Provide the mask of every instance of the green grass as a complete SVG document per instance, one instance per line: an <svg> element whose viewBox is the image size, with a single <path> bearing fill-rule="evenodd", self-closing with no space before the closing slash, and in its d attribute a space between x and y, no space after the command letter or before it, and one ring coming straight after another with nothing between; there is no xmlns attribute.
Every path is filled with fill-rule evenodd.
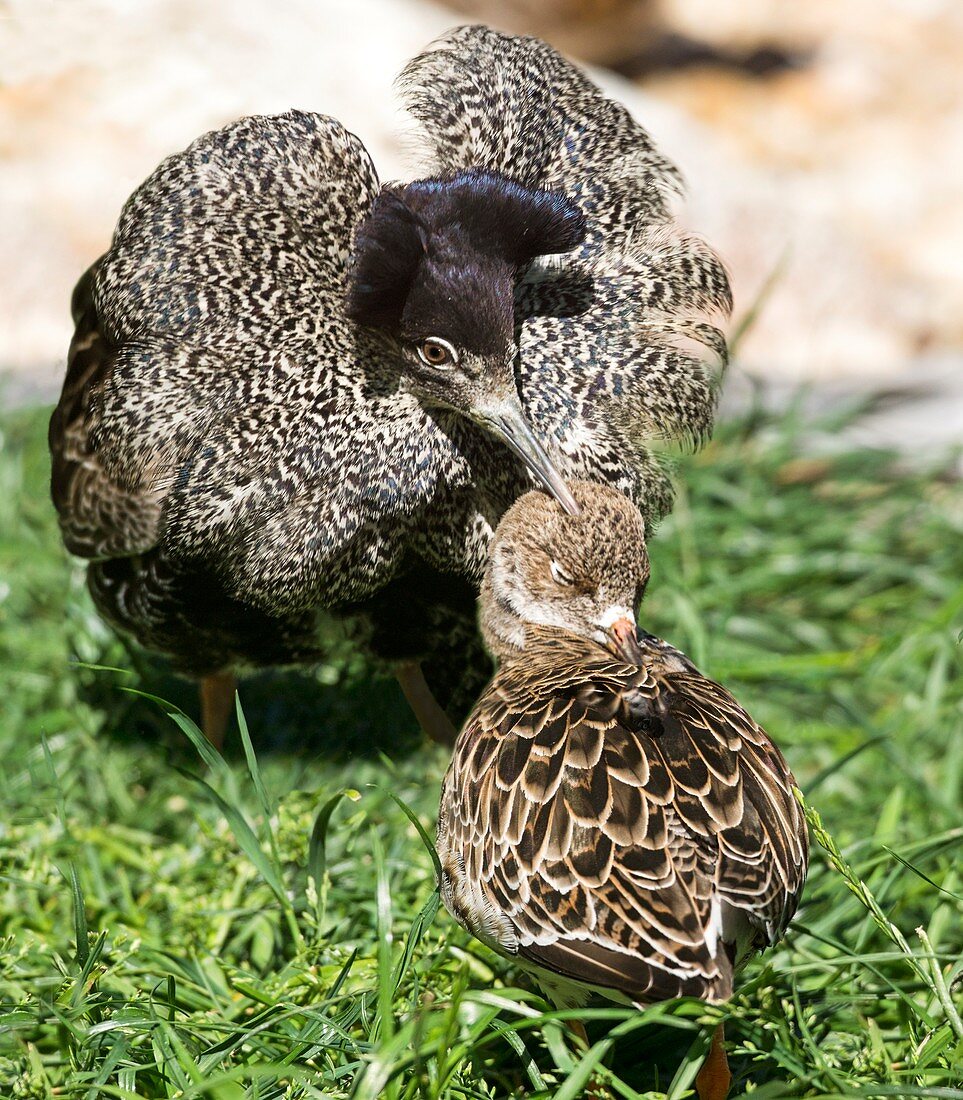
<svg viewBox="0 0 963 1100"><path fill-rule="evenodd" d="M511 966L471 940L438 908L431 855L405 810L431 835L445 756L420 744L392 683L371 682L357 662L332 663L315 678L275 675L241 686L251 738L205 768L194 745L196 730L124 686L165 696L193 714L192 692L112 638L93 614L79 568L62 554L47 496L42 412L26 412L0 420L0 1097L404 1098L577 1097L596 1062L605 1062L615 1097L686 1097L717 1013L691 1001L638 1012L604 1007L587 1013L592 1050L581 1052L544 1000ZM709 450L683 464L679 506L652 542L653 580L642 620L730 686L780 743L823 823L802 910L785 944L750 965L725 1015L735 1097L963 1097L963 1026L960 1021L963 938L963 704L960 633L963 622L963 489L938 471L899 474L889 456L864 451L817 458L807 448L839 424L803 425L793 413L725 425ZM135 671L92 671L77 661Z"/></svg>

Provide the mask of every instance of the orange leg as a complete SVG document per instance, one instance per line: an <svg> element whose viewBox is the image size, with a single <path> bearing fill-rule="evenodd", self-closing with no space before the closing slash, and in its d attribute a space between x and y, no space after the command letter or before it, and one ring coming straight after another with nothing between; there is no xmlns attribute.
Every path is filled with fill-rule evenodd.
<svg viewBox="0 0 963 1100"><path fill-rule="evenodd" d="M456 731L450 719L434 697L424 678L420 665L416 662L404 662L396 666L395 674L408 703L424 733L433 740L447 746L455 745Z"/></svg>
<svg viewBox="0 0 963 1100"><path fill-rule="evenodd" d="M699 1100L726 1100L731 1082L731 1075L728 1065L724 1042L724 1026L720 1024L714 1031L711 1046L705 1061L696 1078L696 1087Z"/></svg>
<svg viewBox="0 0 963 1100"><path fill-rule="evenodd" d="M583 1097L587 1100L611 1100L611 1093L604 1083L594 1074L589 1078ZM584 1045L585 1051L591 1047L584 1024L581 1020L569 1019L567 1025L569 1029Z"/></svg>
<svg viewBox="0 0 963 1100"><path fill-rule="evenodd" d="M201 724L204 734L214 747L220 750L223 745L226 729L235 705L236 680L232 671L226 671L203 677L200 682L201 714Z"/></svg>

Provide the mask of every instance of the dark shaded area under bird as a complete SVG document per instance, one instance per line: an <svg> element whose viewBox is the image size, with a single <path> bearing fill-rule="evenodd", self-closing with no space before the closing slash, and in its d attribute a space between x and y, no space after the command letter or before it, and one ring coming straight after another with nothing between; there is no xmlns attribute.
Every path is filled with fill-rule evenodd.
<svg viewBox="0 0 963 1100"><path fill-rule="evenodd" d="M679 232L668 206L679 177L629 115L544 43L468 26L451 32L408 65L400 80L409 110L422 125L432 159L421 182L382 187L362 143L331 118L299 112L240 120L167 159L127 202L108 253L79 282L73 304L76 326L62 398L51 420L52 488L67 549L90 560L88 584L103 616L186 674L219 686L223 708L233 669L314 662L334 624L386 664L412 669L421 660L441 705L462 713L489 672L474 629L474 601L493 529L506 508L538 478L564 498L563 478L589 478L615 485L654 519L668 510L672 493L659 449L702 441L710 431L725 340L711 321L731 304L721 263L702 242Z"/></svg>

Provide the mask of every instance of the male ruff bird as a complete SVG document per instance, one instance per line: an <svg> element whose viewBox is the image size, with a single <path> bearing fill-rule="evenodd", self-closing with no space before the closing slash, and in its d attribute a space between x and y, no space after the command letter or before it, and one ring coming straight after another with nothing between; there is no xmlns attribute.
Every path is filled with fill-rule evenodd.
<svg viewBox="0 0 963 1100"><path fill-rule="evenodd" d="M103 617L201 682L205 730L218 741L229 713L236 668L316 662L323 655L322 624L333 614L378 659L394 667L423 725L440 737L454 732L420 675L419 660L446 704L468 667L477 591L497 519L536 479L572 510L563 478L588 477L613 484L655 519L670 506L670 487L657 451L670 443L696 444L710 433L725 340L713 322L731 306L726 272L704 243L679 231L668 206L679 176L626 111L544 43L475 26L452 31L407 65L400 86L433 155L424 179L382 186L361 142L330 117L300 112L247 118L202 137L162 163L126 202L109 251L80 279L72 302L76 326L62 396L51 420L52 492L67 549L88 560L88 585Z"/></svg>
<svg viewBox="0 0 963 1100"><path fill-rule="evenodd" d="M581 513L571 517L542 492L528 492L505 514L494 537L480 602L481 633L499 668L458 738L441 796L437 840L443 901L455 919L481 940L529 970L559 1007L579 1006L593 993L640 1006L685 995L720 1002L732 994L734 974L752 953L779 940L795 912L808 867L808 835L788 766L765 732L724 688L703 676L681 652L636 628L636 613L649 577L643 516L624 496L607 486L575 481L570 486ZM702 1100L723 1100L730 1080L720 1031L696 1083Z"/></svg>

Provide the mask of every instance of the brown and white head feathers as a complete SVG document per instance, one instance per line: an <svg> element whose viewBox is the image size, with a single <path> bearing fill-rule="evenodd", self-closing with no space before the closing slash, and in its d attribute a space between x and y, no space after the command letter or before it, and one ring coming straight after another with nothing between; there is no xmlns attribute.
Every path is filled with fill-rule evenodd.
<svg viewBox="0 0 963 1100"><path fill-rule="evenodd" d="M481 592L481 627L487 647L498 660L517 658L525 647L528 628L556 628L606 644L612 623L629 617L633 622L650 574L643 517L634 504L612 487L587 481L573 481L568 486L580 509L580 515L568 515L554 499L539 491L528 492L507 511L496 531Z"/></svg>

